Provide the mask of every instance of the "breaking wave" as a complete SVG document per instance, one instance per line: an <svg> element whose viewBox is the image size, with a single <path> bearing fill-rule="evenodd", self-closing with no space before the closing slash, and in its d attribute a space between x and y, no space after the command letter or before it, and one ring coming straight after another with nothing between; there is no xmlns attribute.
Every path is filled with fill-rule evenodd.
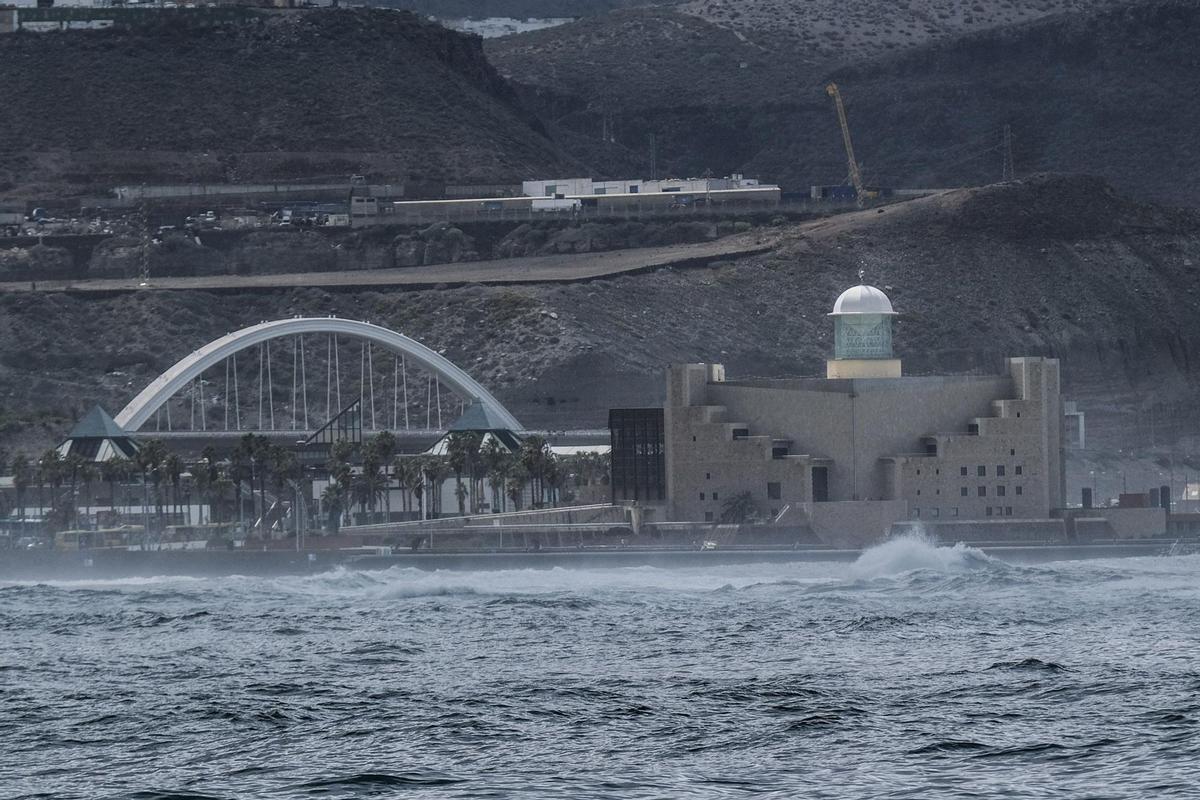
<svg viewBox="0 0 1200 800"><path fill-rule="evenodd" d="M977 571L1008 571L1012 567L978 550L961 543L951 546L941 546L929 537L921 534L912 534L890 539L864 551L850 567L852 577L863 579L895 576L916 571L928 571L946 574L958 574Z"/></svg>

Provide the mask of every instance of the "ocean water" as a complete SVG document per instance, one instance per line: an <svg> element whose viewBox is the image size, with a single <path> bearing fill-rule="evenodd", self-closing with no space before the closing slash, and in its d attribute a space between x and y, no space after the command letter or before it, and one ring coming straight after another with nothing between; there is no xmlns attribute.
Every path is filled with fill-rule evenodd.
<svg viewBox="0 0 1200 800"><path fill-rule="evenodd" d="M772 564L666 570L650 568L485 572L345 571L295 578L148 579L0 585L0 798L602 798L867 797L1148 798L1200 796L1200 555L1011 566L971 549L901 539L868 551L854 564Z"/></svg>

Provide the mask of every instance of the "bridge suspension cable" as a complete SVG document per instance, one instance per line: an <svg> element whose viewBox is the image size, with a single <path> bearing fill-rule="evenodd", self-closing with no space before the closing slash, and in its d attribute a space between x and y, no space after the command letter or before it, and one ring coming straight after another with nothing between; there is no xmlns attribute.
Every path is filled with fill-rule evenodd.
<svg viewBox="0 0 1200 800"><path fill-rule="evenodd" d="M329 420L344 408L340 362L344 336L360 340L358 394L366 428L376 430L388 426L410 430L422 403L425 407L425 428L441 430L448 421L445 413L461 413L469 402L481 402L491 413L519 431L519 423L485 388L441 355L400 334L375 325L332 318L298 318L260 324L229 334L194 351L154 380L117 415L117 423L135 432L153 415L156 428L162 429L164 415L167 430L175 431L175 404L190 429L207 431L210 412L219 430L279 430L276 410L291 411L290 429L298 432L320 424L309 399L308 373L315 367L326 382L324 417ZM276 364L275 340L292 338L291 397L278 404L274 394L275 373L287 363ZM427 376L423 403L409 391L409 358ZM387 381L386 359L377 365L373 354L376 344L392 352L392 381ZM326 347L313 351L304 340L311 335L325 335ZM241 383L258 386L247 398L246 417L242 416ZM238 358L240 351L256 347L258 359ZM442 383L451 390L451 397L443 399ZM392 392L390 416L386 413L388 391ZM216 367L216 381L207 379ZM353 377L346 387L353 391Z"/></svg>

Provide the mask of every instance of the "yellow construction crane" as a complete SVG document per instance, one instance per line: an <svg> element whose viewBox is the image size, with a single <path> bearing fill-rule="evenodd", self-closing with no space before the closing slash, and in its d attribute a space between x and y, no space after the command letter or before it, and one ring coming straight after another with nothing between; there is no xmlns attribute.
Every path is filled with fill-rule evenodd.
<svg viewBox="0 0 1200 800"><path fill-rule="evenodd" d="M858 164L855 157L849 129L847 117L839 89L835 83L830 83L826 88L827 94L834 99L842 134L848 162L850 180L855 189L857 205L862 208L866 194Z"/></svg>

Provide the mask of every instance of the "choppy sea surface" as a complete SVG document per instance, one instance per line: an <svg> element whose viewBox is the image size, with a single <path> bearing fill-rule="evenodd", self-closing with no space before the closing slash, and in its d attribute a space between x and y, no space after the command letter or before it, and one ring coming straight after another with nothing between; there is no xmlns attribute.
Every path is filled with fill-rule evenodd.
<svg viewBox="0 0 1200 800"><path fill-rule="evenodd" d="M1147 798L1200 796L1200 555L1010 566L966 547L937 548L918 540L900 540L869 550L855 564L773 564L677 569L639 568L493 572L341 571L298 578L171 578L0 585L0 798L544 798L870 797Z"/></svg>

